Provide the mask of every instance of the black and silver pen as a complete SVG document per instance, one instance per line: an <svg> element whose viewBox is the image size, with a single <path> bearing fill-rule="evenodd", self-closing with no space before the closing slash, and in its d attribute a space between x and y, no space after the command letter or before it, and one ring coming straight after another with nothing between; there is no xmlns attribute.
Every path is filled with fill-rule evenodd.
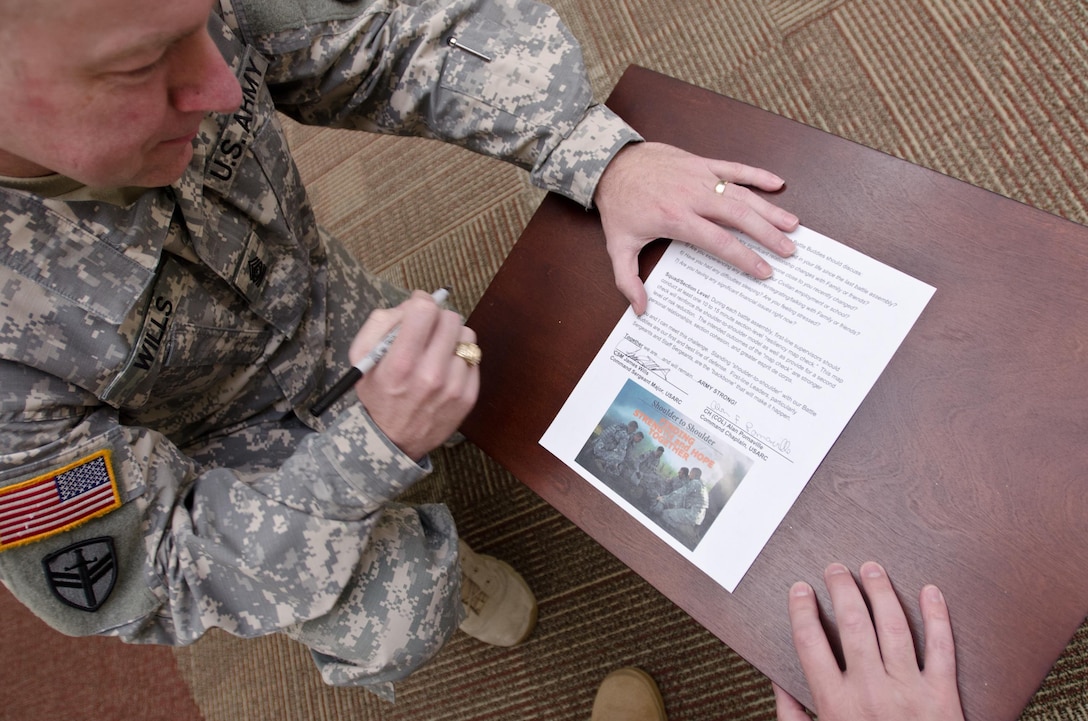
<svg viewBox="0 0 1088 721"><path fill-rule="evenodd" d="M356 364L325 393L318 400L310 409L310 413L314 416L320 416L334 403L349 390L368 372L373 369L376 365L387 352L396 338L399 329L399 325L391 330L369 353ZM432 297L437 304L443 305L449 297L450 288L443 287L433 292Z"/></svg>

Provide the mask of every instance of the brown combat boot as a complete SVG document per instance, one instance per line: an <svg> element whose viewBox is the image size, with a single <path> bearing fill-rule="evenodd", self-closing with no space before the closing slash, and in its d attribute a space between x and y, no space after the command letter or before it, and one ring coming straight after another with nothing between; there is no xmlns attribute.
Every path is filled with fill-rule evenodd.
<svg viewBox="0 0 1088 721"><path fill-rule="evenodd" d="M598 690L592 710L591 721L667 721L663 699L655 682L648 674L636 668L626 667L610 673L604 680Z"/></svg>
<svg viewBox="0 0 1088 721"><path fill-rule="evenodd" d="M459 541L460 559L462 574L462 602L467 614L459 629L465 633L488 644L507 647L516 645L526 640L535 627L537 616L536 600L524 579L508 564L491 556L476 553L463 542Z"/></svg>

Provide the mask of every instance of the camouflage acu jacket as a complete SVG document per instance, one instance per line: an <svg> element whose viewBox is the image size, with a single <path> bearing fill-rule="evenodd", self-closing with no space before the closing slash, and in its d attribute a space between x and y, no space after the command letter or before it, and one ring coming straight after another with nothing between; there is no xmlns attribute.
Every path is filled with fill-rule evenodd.
<svg viewBox="0 0 1088 721"><path fill-rule="evenodd" d="M134 641L188 643L216 624L240 635L258 635L321 616L336 602L382 507L427 471L390 445L356 402L324 424L303 411L336 372L327 354L353 332L328 301L344 279L337 248L318 228L274 113L275 107L304 122L438 138L518 164L540 185L590 205L596 181L615 151L638 136L591 98L577 46L550 9L525 0L225 1L210 26L241 83L245 100L236 114L205 119L188 172L171 187L148 190L132 205L57 200L0 187L0 576L16 596L54 627L68 634L109 633ZM205 588L206 570L229 545L198 533L217 514L237 513L243 534L235 580L221 588ZM306 515L307 536L271 547L261 541L276 534L279 513ZM214 599L250 588L244 611L227 615ZM200 481L219 491L221 505L193 501L192 488ZM366 305L387 302L368 285ZM312 574L291 573L291 564L308 566Z"/></svg>

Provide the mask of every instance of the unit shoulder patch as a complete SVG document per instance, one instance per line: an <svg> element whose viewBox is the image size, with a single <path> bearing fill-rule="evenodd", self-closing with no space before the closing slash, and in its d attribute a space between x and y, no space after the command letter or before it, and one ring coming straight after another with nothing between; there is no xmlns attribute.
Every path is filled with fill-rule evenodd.
<svg viewBox="0 0 1088 721"><path fill-rule="evenodd" d="M111 537L100 537L73 544L47 556L41 561L50 589L60 601L79 610L91 612L98 610L111 594L116 580L117 564L115 548Z"/></svg>

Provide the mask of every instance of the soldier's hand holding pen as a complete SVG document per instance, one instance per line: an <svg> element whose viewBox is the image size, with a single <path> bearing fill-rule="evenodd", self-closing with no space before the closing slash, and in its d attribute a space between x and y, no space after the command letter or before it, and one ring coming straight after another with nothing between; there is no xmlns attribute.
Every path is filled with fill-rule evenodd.
<svg viewBox="0 0 1088 721"><path fill-rule="evenodd" d="M409 299L397 307L372 313L352 342L348 355L353 364L359 363L395 329L396 335L380 363L374 365L355 386L355 391L373 420L392 442L411 458L418 460L453 434L475 403L479 390L479 362L475 332L463 325L460 315L437 304L435 298L422 291L415 291Z"/></svg>

